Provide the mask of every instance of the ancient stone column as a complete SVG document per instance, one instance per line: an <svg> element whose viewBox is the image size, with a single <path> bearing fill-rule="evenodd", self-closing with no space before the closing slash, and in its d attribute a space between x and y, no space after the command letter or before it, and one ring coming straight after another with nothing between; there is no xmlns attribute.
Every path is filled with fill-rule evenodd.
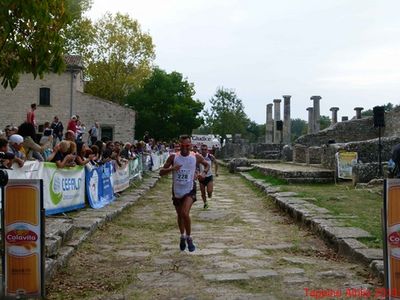
<svg viewBox="0 0 400 300"><path fill-rule="evenodd" d="M272 144L273 142L273 135L274 125L274 121L272 117L272 108L273 104L267 104L266 107L266 138L265 142L268 144Z"/></svg>
<svg viewBox="0 0 400 300"><path fill-rule="evenodd" d="M354 109L356 112L356 119L360 119L362 118L361 113L361 111L365 108L361 107L355 107Z"/></svg>
<svg viewBox="0 0 400 300"><path fill-rule="evenodd" d="M309 107L306 109L308 112L308 129L307 133L309 134L314 133L313 130L314 130L313 125L314 124L313 117L313 107Z"/></svg>
<svg viewBox="0 0 400 300"><path fill-rule="evenodd" d="M348 117L346 116L342 116L342 123L344 121L348 121Z"/></svg>
<svg viewBox="0 0 400 300"><path fill-rule="evenodd" d="M331 125L333 125L337 123L337 113L339 109L338 107L331 107L330 110L332 112Z"/></svg>
<svg viewBox="0 0 400 300"><path fill-rule="evenodd" d="M314 124L313 126L314 130L313 131L314 133L318 133L320 130L320 99L323 97L319 96L313 96L309 98L312 100L313 100L313 120Z"/></svg>
<svg viewBox="0 0 400 300"><path fill-rule="evenodd" d="M283 117L284 115L283 132L283 143L286 144L291 144L291 127L290 108L290 102L291 96L289 95L283 95L284 101L284 112Z"/></svg>
<svg viewBox="0 0 400 300"><path fill-rule="evenodd" d="M279 131L277 130L277 126L276 122L281 120L280 115L280 107L281 99L275 99L273 100L274 104L274 144L279 144L281 141L281 131Z"/></svg>

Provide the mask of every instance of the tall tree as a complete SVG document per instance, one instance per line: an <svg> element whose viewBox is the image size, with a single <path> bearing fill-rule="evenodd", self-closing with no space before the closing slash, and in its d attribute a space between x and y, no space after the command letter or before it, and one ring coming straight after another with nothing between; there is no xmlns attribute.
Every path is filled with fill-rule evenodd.
<svg viewBox="0 0 400 300"><path fill-rule="evenodd" d="M163 70L156 68L152 73L151 77L144 81L143 87L131 93L127 98L127 103L133 106L137 113L136 126L136 137L142 137L145 131L149 131L150 135L158 139L165 139L167 140L176 138L181 134L191 134L193 129L199 127L203 122L202 118L199 116L205 104L193 99L195 93L193 83L189 83L180 73L176 72L167 73Z"/></svg>
<svg viewBox="0 0 400 300"><path fill-rule="evenodd" d="M229 89L225 89L222 87L217 89L215 95L210 100L211 108L204 112L206 120L206 125L210 127L214 134L218 134L225 138L227 134L246 134L246 129L249 123L249 120L244 111L244 107L241 99L239 99L234 91Z"/></svg>
<svg viewBox="0 0 400 300"><path fill-rule="evenodd" d="M127 15L117 13L115 16L107 14L93 25L87 19L83 24L86 28L85 32L80 32L82 38L70 47L81 53L86 62L86 74L88 81L85 87L85 91L96 96L110 100L119 103L123 103L128 94L141 86L143 80L149 76L151 72L151 64L155 57L154 46L150 35L141 31L140 25L137 20L132 19Z"/></svg>
<svg viewBox="0 0 400 300"><path fill-rule="evenodd" d="M0 76L2 79L1 83L5 89L10 86L12 89L17 85L20 73L32 73L35 79L38 75L43 78L44 73L51 71L60 72L64 70L63 49L66 40L64 35L68 25L72 23L74 19L80 18L83 10L87 9L90 5L90 0L45 0L37 1L15 0L1 0L0 5Z"/></svg>
<svg viewBox="0 0 400 300"><path fill-rule="evenodd" d="M307 134L307 122L299 118L297 118L291 120L291 136L292 134L291 140L294 141L299 137L305 134Z"/></svg>

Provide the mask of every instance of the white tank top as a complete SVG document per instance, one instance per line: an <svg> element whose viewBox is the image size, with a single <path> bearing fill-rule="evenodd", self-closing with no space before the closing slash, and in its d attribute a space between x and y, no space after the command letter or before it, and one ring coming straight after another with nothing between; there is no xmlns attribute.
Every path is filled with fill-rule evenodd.
<svg viewBox="0 0 400 300"><path fill-rule="evenodd" d="M173 165L181 165L180 171L173 171L173 188L174 194L176 198L181 198L190 192L193 188L195 169L196 171L196 157L193 151L187 156L183 156L179 153L176 153L174 157Z"/></svg>
<svg viewBox="0 0 400 300"><path fill-rule="evenodd" d="M208 153L207 153L205 157L203 157L204 159L209 165L210 166L208 171L206 175L206 177L208 177L212 175L212 169L211 171L212 165L212 161ZM200 172L203 172L204 168L205 167L201 164L199 164Z"/></svg>

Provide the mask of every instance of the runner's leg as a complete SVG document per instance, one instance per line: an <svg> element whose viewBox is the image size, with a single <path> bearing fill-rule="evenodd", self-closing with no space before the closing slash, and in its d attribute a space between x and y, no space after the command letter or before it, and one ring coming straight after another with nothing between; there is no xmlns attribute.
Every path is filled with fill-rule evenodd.
<svg viewBox="0 0 400 300"><path fill-rule="evenodd" d="M207 190L208 198L212 198L213 188L213 180L212 180L208 183L207 188Z"/></svg>

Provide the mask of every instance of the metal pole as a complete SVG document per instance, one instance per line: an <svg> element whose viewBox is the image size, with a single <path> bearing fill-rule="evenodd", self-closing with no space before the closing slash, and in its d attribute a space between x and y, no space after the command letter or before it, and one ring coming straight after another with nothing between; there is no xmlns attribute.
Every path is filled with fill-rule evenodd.
<svg viewBox="0 0 400 300"><path fill-rule="evenodd" d="M379 173L380 177L383 177L382 165L381 158L382 145L381 144L381 126L379 126L378 134L379 138L378 145L379 143L378 147L379 151L378 152L378 157L379 169Z"/></svg>

